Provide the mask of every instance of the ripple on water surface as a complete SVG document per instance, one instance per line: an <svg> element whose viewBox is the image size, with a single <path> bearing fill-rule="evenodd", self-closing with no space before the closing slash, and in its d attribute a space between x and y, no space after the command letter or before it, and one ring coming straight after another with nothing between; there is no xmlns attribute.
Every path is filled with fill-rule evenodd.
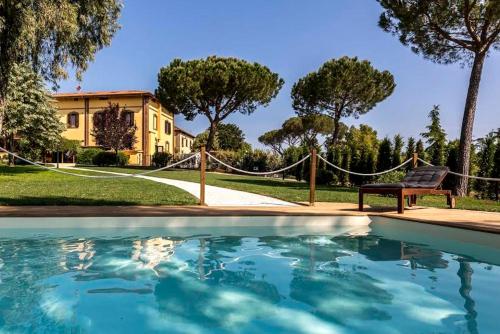
<svg viewBox="0 0 500 334"><path fill-rule="evenodd" d="M286 227L278 236L274 229L259 229L259 234L235 226L228 234L221 228L215 233L184 230L178 233L157 228L142 228L138 233L124 233L119 230L88 231L67 229L56 233L31 229L5 229L0 237L0 332L53 333L81 332L102 333L138 333L157 332L180 333L366 333L495 333L500 305L500 238L493 235L406 223L378 222L362 233L336 229L318 234L302 233L294 227L293 233L286 233Z"/></svg>

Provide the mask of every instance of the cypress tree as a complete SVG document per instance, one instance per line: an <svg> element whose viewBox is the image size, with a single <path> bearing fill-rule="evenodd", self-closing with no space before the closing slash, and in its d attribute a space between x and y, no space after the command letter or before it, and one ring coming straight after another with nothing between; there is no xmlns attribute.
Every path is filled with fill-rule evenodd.
<svg viewBox="0 0 500 334"><path fill-rule="evenodd" d="M416 144L415 152L417 153L419 158L425 160L426 160L426 154L424 146L423 141L419 139Z"/></svg>
<svg viewBox="0 0 500 334"><path fill-rule="evenodd" d="M393 153L392 144L389 138L385 137L381 142L379 147L377 161L377 172L384 171L391 168L392 166L392 155Z"/></svg>
<svg viewBox="0 0 500 334"><path fill-rule="evenodd" d="M445 161L446 138L446 134L444 130L441 125L440 118L439 106L435 105L428 115L432 123L426 127L427 131L421 134L423 138L427 139L429 146L426 151L427 151L429 158L431 163L435 165L440 166L444 165Z"/></svg>
<svg viewBox="0 0 500 334"><path fill-rule="evenodd" d="M392 167L399 166L402 162L402 152L404 143L403 138L401 135L397 134L394 138L394 146L392 156Z"/></svg>

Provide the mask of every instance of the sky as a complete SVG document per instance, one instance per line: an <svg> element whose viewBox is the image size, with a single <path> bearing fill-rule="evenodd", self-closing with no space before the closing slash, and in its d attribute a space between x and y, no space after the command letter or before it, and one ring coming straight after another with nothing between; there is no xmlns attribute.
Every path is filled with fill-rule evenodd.
<svg viewBox="0 0 500 334"><path fill-rule="evenodd" d="M470 69L459 64L445 65L436 64L416 54L399 42L397 38L381 30L377 24L382 7L374 0L194 0L125 0L120 23L122 27L109 46L97 53L85 74L80 84L73 77L60 83L60 92L73 92L79 84L83 91L133 89L153 91L157 88L157 72L177 57L185 60L203 58L211 55L236 57L265 65L285 79L285 83L278 96L266 107L261 107L250 116L238 114L231 115L226 121L240 126L251 144L259 146L257 139L263 132L280 127L284 120L295 115L291 103L290 92L294 82L308 73L316 70L327 60L347 56L369 60L376 69L391 71L397 85L393 94L359 119L343 119L349 125L368 124L378 132L379 137L390 136L400 133L406 138L419 135L428 123L428 114L434 105L440 105L442 122L450 140L459 137ZM474 138L480 137L500 126L500 51L491 53L484 67L474 129ZM189 122L177 115L175 124L193 133L199 133L208 127L208 120L202 115Z"/></svg>

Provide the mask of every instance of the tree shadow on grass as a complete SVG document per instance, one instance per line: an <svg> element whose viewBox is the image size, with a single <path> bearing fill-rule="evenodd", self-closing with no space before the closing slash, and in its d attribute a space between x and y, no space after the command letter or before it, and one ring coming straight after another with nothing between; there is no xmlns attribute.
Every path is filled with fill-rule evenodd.
<svg viewBox="0 0 500 334"><path fill-rule="evenodd" d="M89 199L83 198L76 198L60 196L43 196L39 197L29 196L21 196L23 197L13 198L0 197L0 205L9 206L44 206L42 205L53 206L57 205L64 206L72 205L87 206L106 206L129 205L138 205L143 204L136 201L124 200Z"/></svg>
<svg viewBox="0 0 500 334"><path fill-rule="evenodd" d="M16 176L24 174L39 174L47 171L37 167L23 166L0 166L0 176Z"/></svg>
<svg viewBox="0 0 500 334"><path fill-rule="evenodd" d="M284 181L277 180L253 179L246 179L224 178L220 178L219 181L252 185L261 186L271 187L294 188L302 190L309 190L309 184L307 183ZM330 191L350 193L357 193L359 188L352 188L331 186L319 185L315 188L318 190L325 191Z"/></svg>

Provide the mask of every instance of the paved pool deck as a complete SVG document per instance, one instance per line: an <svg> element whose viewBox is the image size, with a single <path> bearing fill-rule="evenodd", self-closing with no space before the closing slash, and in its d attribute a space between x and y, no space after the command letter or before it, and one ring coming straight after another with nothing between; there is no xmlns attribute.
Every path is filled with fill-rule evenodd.
<svg viewBox="0 0 500 334"><path fill-rule="evenodd" d="M264 207L250 206L221 206L217 207L197 206L0 206L0 217L146 217L179 216L318 216L374 216L407 220L424 223L440 225L500 234L500 213L465 210L416 207L406 209L402 216L395 211L375 209L367 207L364 212L357 211L357 205L348 203L318 203L313 207L305 205L289 206L268 206Z"/></svg>

